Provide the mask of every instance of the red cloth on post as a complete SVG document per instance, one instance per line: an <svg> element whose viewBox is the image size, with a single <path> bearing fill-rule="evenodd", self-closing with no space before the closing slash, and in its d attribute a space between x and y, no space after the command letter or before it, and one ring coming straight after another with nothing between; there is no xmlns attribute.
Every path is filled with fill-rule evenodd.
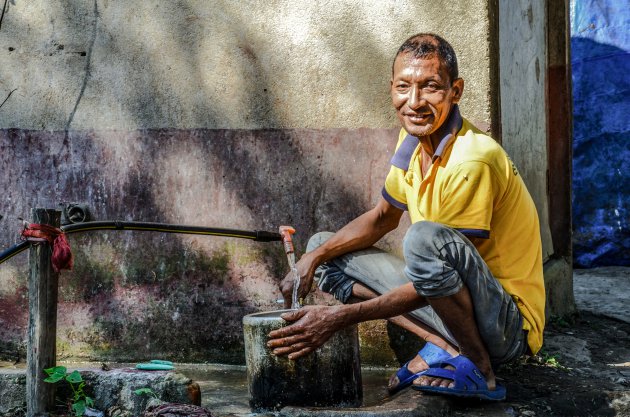
<svg viewBox="0 0 630 417"><path fill-rule="evenodd" d="M65 234L61 229L42 224L28 224L22 232L23 239L33 242L40 242L47 241L52 247L53 251L51 260L54 271L59 272L64 269L71 270L73 266L73 255Z"/></svg>

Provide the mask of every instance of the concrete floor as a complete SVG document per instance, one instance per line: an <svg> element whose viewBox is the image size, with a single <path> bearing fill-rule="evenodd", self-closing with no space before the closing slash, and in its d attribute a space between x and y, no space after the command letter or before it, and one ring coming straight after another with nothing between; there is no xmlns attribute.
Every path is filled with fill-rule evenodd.
<svg viewBox="0 0 630 417"><path fill-rule="evenodd" d="M630 323L630 282L630 267L599 267L601 268L574 270L574 293L578 310L591 312L595 314L599 314L625 322Z"/></svg>

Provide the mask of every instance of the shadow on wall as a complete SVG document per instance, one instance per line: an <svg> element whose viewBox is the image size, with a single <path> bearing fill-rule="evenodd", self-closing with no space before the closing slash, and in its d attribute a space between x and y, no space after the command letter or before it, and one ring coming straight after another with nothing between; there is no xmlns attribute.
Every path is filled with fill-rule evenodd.
<svg viewBox="0 0 630 417"><path fill-rule="evenodd" d="M91 64L88 60L80 92L63 132L12 130L0 131L0 170L14 174L1 180L6 198L0 201L5 247L14 243L18 232L16 216L27 216L32 206L54 207L61 201L88 202L98 219L122 219L274 230L281 224L291 224L299 230L298 249L302 253L309 235L319 230L335 230L372 205L372 195L364 190L367 184L386 175L387 160L396 137L389 132L362 130L353 131L165 129L124 132L72 131L72 121L89 92ZM211 242L183 236L110 232L71 238L76 256L76 271L62 273L59 318L59 355L104 360L145 360L149 354L184 361L242 362L241 317L256 310L276 308L277 282L287 269L280 245L244 243L212 238ZM0 285L0 356L14 357L15 348L26 338L26 258L11 261L11 283ZM251 49L247 71L253 76L255 88L250 93L268 99L259 123L278 124L274 104L265 92L268 76ZM127 104L130 117L143 118L145 104L160 101L149 87L137 92L137 102ZM90 43L102 49L117 34L107 33L107 28L99 26L97 2L93 5L95 34ZM148 79L156 81L155 64L149 55L137 58L145 67ZM200 77L201 71L191 53L189 77ZM207 117L221 118L221 111L208 102ZM185 50L185 26L180 26L182 45ZM1 282L10 274L0 274ZM371 151L358 153L357 148Z"/></svg>
<svg viewBox="0 0 630 417"><path fill-rule="evenodd" d="M54 201L88 201L99 219L117 219L191 223L243 228L256 224L258 229L272 230L282 223L294 224L300 231L300 246L306 243L305 237L320 227L334 230L365 209L366 199L358 195L339 178L336 184L298 148L299 139L283 131L227 131L197 130L185 131L151 130L120 135L103 133L99 140L90 132L71 132L65 146L65 133L4 131L0 140L9 152L3 153L2 168L4 172L20 172L6 187L11 201L19 201L21 208L4 206L3 211L27 213L30 206L55 205ZM210 237L204 241L181 236L140 233L109 232L73 237L71 241L77 256L75 271L61 274L60 354L73 356L82 351L95 358L137 360L147 352L180 360L210 360L237 364L242 358L241 317L258 309L276 308L277 281L286 271L285 259L278 243L253 243ZM142 158L125 160L133 166L126 172L120 172L109 147L101 147L103 139L109 139L110 146L137 147ZM2 341L23 338L25 320L12 320L0 332ZM24 319L24 299L0 294L4 310ZM21 292L25 292L26 271L23 257L19 273ZM311 156L317 161L328 159L323 150ZM192 162L197 159L212 161L204 167ZM196 168L194 173L187 172L186 162ZM347 153L339 152L336 157L351 158ZM224 201L213 207L215 199Z"/></svg>
<svg viewBox="0 0 630 417"><path fill-rule="evenodd" d="M630 77L630 52L617 47L574 36L571 40L573 95L574 142L573 147L573 226L574 262L577 267L591 267L611 265L630 266L630 171L625 167L630 159L630 125L627 118L630 113Z"/></svg>

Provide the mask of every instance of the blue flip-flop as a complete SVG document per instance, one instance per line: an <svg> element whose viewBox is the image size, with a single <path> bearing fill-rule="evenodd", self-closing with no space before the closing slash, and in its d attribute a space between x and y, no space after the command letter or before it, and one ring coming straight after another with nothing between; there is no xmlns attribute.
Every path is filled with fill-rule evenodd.
<svg viewBox="0 0 630 417"><path fill-rule="evenodd" d="M495 390L489 390L485 379L479 370L470 359L460 354L459 356L445 360L441 363L432 367L423 373L424 376L448 379L454 381L454 387L450 388L444 387L425 386L415 385L412 388L419 391L440 394L465 398L476 398L489 401L501 401L505 399L506 395L506 390L504 386L497 384ZM444 369L449 365L456 369Z"/></svg>
<svg viewBox="0 0 630 417"><path fill-rule="evenodd" d="M418 353L429 366L440 364L445 360L451 358L451 356L447 351L427 341L425 345ZM408 368L409 360L396 372L396 376L399 382L396 386L389 390L389 394L392 395L411 385L415 379L424 374L428 370L424 370L416 373L411 372Z"/></svg>

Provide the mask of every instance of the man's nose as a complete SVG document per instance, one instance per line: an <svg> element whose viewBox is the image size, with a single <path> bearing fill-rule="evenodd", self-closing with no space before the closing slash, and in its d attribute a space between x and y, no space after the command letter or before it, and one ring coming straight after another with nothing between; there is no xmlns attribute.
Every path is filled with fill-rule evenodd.
<svg viewBox="0 0 630 417"><path fill-rule="evenodd" d="M415 109L419 108L425 105L426 101L423 96L421 87L416 85L410 89L409 96L407 103L410 108Z"/></svg>

